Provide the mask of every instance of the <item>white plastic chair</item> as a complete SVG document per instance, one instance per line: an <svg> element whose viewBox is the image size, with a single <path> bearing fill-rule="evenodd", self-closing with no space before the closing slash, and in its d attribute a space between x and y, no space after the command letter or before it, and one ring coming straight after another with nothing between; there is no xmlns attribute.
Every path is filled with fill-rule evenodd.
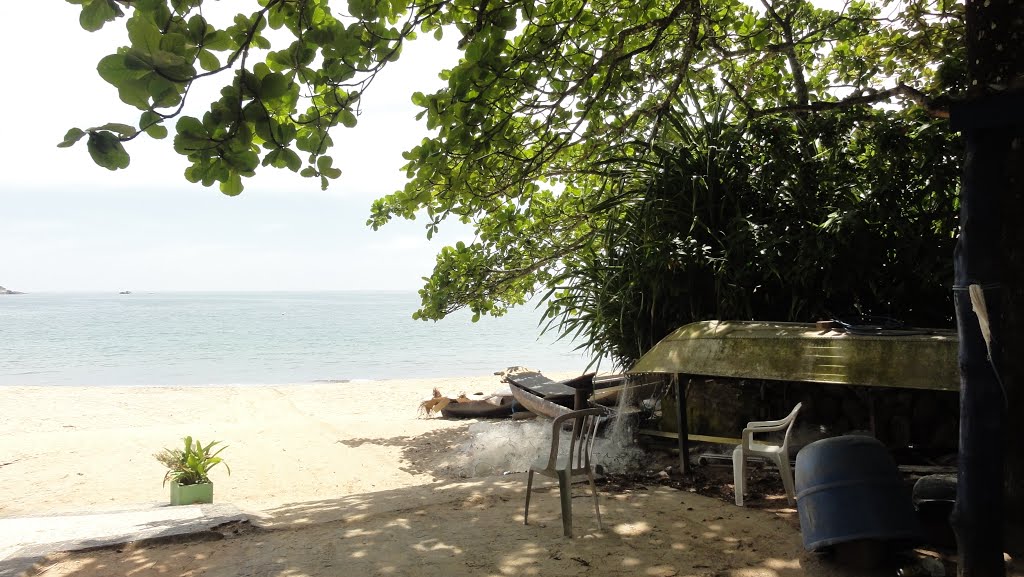
<svg viewBox="0 0 1024 577"><path fill-rule="evenodd" d="M524 524L528 524L529 507L534 473L558 479L564 536L572 537L571 482L573 475L587 474L593 496L599 529L602 529L598 498L591 458L599 417L606 412L601 408L589 408L566 413L555 418L552 424L552 439L550 453L546 459L541 458L529 468L524 517ZM559 454L559 443L563 425L568 421L572 422L569 451L564 454Z"/></svg>
<svg viewBox="0 0 1024 577"><path fill-rule="evenodd" d="M770 421L758 421L748 422L742 433L742 443L735 448L733 452L734 484L735 488L735 501L737 506L743 506L744 487L746 479L746 464L748 456L761 456L769 459L778 467L790 505L795 504L795 494L793 477L790 467L788 447L793 424L803 403L798 403L788 416L780 420ZM784 439L781 445L762 443L754 441L754 435L778 431L785 429Z"/></svg>

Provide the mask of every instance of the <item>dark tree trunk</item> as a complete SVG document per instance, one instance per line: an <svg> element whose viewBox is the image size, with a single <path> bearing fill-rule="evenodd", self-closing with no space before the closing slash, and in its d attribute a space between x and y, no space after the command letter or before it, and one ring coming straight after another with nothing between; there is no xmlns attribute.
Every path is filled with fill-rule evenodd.
<svg viewBox="0 0 1024 577"><path fill-rule="evenodd" d="M1005 206L1002 244L1004 252L1003 256L1005 264L1003 322L1004 333L1001 356L1003 360L1001 375L1006 390L1008 403L1006 429L1005 472L1006 506L1007 520L1011 525L1005 541L1006 550L1016 558L1024 558L1024 390L1021 372L1024 365L1024 312L1021 307L1024 302L1024 225L1015 222L1020 215L1024 215L1024 137L1018 132L1011 162L1010 188Z"/></svg>
<svg viewBox="0 0 1024 577"><path fill-rule="evenodd" d="M1023 159L1020 105L1016 96L1024 70L1024 53L1021 49L1024 29L1024 3L1007 0L966 0L966 37L970 89L967 102L952 109L953 127L964 131L966 151L961 199L961 233L955 255L955 300L960 341L961 391L961 420L957 498L953 519L960 555L959 576L970 577L1004 576L1003 519L1018 517L1021 508L1020 481L1021 468L1020 439L1007 438L1009 432L1020 432L1020 398L1017 387L1020 363L1018 308L1022 303L1021 294L1021 182L1017 177ZM1018 485L1008 491L1004 502L1004 480L1017 479Z"/></svg>
<svg viewBox="0 0 1024 577"><path fill-rule="evenodd" d="M1020 307L1024 300L1024 226L1016 221L1024 212L1024 135L1018 129L1011 160L1010 186L1005 207L1002 245L1004 252L1006 274L1004 278L1006 303L1003 309L1005 335L1003 339L1002 359L1004 359L1002 375L1008 402L1008 415L1006 431L1006 508L1008 520L1012 525L1011 532L1007 534L1006 548L1015 558L1024 558L1024 375L1020 374L1024 366L1024 310Z"/></svg>
<svg viewBox="0 0 1024 577"><path fill-rule="evenodd" d="M999 160L1005 156L1005 149L999 146L1003 140L985 130L971 129L966 131L967 145L961 201L961 233L955 256L955 301L960 344L961 400L957 500L953 516L960 556L959 574L964 577L980 576L997 577L1005 574L1002 545L1004 400L1001 386L988 358L988 347L981 328L983 323L991 323L993 338L999 336L999 313L1002 301L997 274L998 211L995 204L1000 172ZM968 289L972 285L984 289L973 301ZM983 298L988 314L977 314Z"/></svg>

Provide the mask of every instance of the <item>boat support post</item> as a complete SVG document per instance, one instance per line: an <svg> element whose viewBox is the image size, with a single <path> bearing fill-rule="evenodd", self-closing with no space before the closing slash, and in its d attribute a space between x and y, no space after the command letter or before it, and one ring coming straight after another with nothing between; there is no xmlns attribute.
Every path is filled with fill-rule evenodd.
<svg viewBox="0 0 1024 577"><path fill-rule="evenodd" d="M680 474L685 475L690 474L688 427L687 420L686 401L686 384L681 384L682 380L681 375L673 372L672 381L675 390L676 400L676 420L678 435L678 439L680 458Z"/></svg>

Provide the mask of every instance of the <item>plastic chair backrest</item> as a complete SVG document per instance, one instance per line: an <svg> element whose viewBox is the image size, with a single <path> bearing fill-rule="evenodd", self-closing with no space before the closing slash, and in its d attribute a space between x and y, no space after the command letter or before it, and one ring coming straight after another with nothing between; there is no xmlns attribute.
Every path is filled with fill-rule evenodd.
<svg viewBox="0 0 1024 577"><path fill-rule="evenodd" d="M589 469L591 465L591 456L599 422L598 418L607 412L602 408L589 408L566 413L555 418L552 424L552 438L551 449L545 469L552 471L560 469L566 469L572 471L581 471ZM569 449L566 459L563 463L559 461L559 449L561 434L564 424L570 420L573 424Z"/></svg>
<svg viewBox="0 0 1024 577"><path fill-rule="evenodd" d="M742 444L745 451L755 452L750 445L753 439L754 434L778 431L785 429L785 433L781 447L783 452L787 451L792 430L796 417L802 406L802 403L798 403L787 416L782 419L771 421L754 421L748 423L742 434Z"/></svg>
<svg viewBox="0 0 1024 577"><path fill-rule="evenodd" d="M783 419L788 425L786 428L782 445L782 451L784 452L788 451L788 445L793 427L795 423L796 417L802 406L802 403L797 403L789 415Z"/></svg>

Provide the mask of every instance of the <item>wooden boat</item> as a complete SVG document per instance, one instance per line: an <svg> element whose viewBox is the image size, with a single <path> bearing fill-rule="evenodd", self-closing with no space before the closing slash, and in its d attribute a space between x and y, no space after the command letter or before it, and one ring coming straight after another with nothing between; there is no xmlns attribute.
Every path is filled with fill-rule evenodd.
<svg viewBox="0 0 1024 577"><path fill-rule="evenodd" d="M540 416L554 418L571 411L575 403L577 390L590 391L595 374L591 373L565 381L555 381L535 372L525 372L506 376L504 380L509 384L512 395L516 402L524 408Z"/></svg>
<svg viewBox="0 0 1024 577"><path fill-rule="evenodd" d="M503 418L512 415L515 399L510 395L500 395L495 399L487 400L452 401L441 409L442 416L448 418Z"/></svg>
<svg viewBox="0 0 1024 577"><path fill-rule="evenodd" d="M602 376L594 378L594 391L590 398L591 402L605 406L614 406L618 405L622 393L628 391L632 404L655 397L662 390L667 380L665 374L653 373L651 374L623 374Z"/></svg>
<svg viewBox="0 0 1024 577"><path fill-rule="evenodd" d="M563 397L544 398L535 394L529 390L520 386L510 383L510 388L512 396L518 405L527 410L537 415L553 419L558 416L572 411L573 396Z"/></svg>

